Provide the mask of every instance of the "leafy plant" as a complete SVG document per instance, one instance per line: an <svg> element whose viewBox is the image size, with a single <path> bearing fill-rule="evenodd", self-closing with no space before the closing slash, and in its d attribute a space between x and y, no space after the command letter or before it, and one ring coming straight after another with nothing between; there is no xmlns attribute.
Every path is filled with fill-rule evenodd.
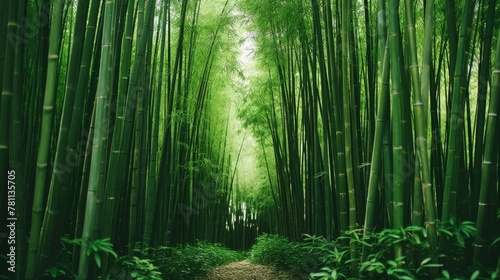
<svg viewBox="0 0 500 280"><path fill-rule="evenodd" d="M477 229L474 222L468 221L464 221L457 225L456 226L453 219L450 219L450 227L442 227L438 228L439 232L445 235L447 239L453 238L454 237L456 241L456 245L463 248L465 247L465 243L464 238L471 238L476 236Z"/></svg>
<svg viewBox="0 0 500 280"><path fill-rule="evenodd" d="M336 270L338 269L331 269L327 267L323 267L325 268L321 268L322 272L312 273L310 275L313 279L328 280L346 279L347 277L344 275L346 274L340 273Z"/></svg>
<svg viewBox="0 0 500 280"><path fill-rule="evenodd" d="M106 238L93 240L89 241L85 241L82 239L68 239L66 236L60 239L65 243L72 244L76 244L81 246L83 242L88 242L86 249L86 256L92 256L97 266L101 268L101 253L112 254L116 259L118 256L113 248L113 244L110 242L110 238Z"/></svg>
<svg viewBox="0 0 500 280"><path fill-rule="evenodd" d="M219 244L211 244L207 242L200 241L195 244L175 247L174 248L165 246L152 249L150 253L154 264L156 264L166 279L179 279L177 280L192 279L207 274L214 267L241 260L243 259L243 254L226 248Z"/></svg>
<svg viewBox="0 0 500 280"><path fill-rule="evenodd" d="M148 259L143 259L135 256L128 260L122 260L122 264L126 267L129 274L133 279L144 280L150 279L155 280L162 280L161 273L158 267L153 264L152 260Z"/></svg>
<svg viewBox="0 0 500 280"><path fill-rule="evenodd" d="M58 267L56 266L49 268L45 270L44 275L52 278L57 278L60 276L65 276L66 274L66 272Z"/></svg>
<svg viewBox="0 0 500 280"><path fill-rule="evenodd" d="M257 242L252 247L250 251L250 261L255 263L268 264L280 269L287 270L296 270L301 267L301 263L310 256L313 250L309 247L307 247L300 243L296 242L290 242L287 238L277 235L265 234L257 238Z"/></svg>
<svg viewBox="0 0 500 280"><path fill-rule="evenodd" d="M61 236L60 241L62 246L57 255L56 261L52 267L48 268L44 271L44 276L51 278L67 278L76 276L74 267L75 263L72 260L72 251L70 247L74 244L76 244L75 240L69 239L67 235L66 235L62 237Z"/></svg>

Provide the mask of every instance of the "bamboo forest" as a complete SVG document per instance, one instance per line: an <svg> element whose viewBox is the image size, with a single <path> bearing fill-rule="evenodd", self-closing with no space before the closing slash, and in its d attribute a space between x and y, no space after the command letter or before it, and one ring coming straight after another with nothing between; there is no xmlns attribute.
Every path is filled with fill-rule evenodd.
<svg viewBox="0 0 500 280"><path fill-rule="evenodd" d="M500 279L500 123L497 117L500 106L500 4L493 0L49 0L0 0L0 209L0 279L170 279L175 280L274 279Z"/></svg>

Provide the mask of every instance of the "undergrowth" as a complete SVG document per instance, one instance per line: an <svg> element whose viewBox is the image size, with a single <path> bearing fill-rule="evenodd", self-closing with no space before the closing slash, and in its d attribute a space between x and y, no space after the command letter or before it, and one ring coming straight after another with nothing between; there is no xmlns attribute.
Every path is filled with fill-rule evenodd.
<svg viewBox="0 0 500 280"><path fill-rule="evenodd" d="M243 254L239 252L231 250L219 244L213 244L200 241L195 244L173 247L161 246L152 248L140 249L135 249L136 255L132 261L129 260L118 262L116 267L112 272L112 279L124 279L125 273L133 279L164 279L181 280L194 279L197 277L205 275L214 267L237 261L244 259ZM150 273L155 271L155 274Z"/></svg>
<svg viewBox="0 0 500 280"><path fill-rule="evenodd" d="M463 222L459 224L452 223L449 228L439 228L439 234L447 239L449 246L447 252L434 257L438 263L434 263L428 253L429 245L426 240L426 228L411 226L401 230L387 229L372 234L369 240L363 238L362 230L349 231L335 240L329 241L322 237L304 235L303 242L294 242L278 235L264 234L259 236L249 252L237 252L226 248L219 244L213 244L200 241L194 244L172 247L165 246L151 247L137 244L132 257L126 256L119 257L113 261L110 271L100 279L150 279L154 280L167 279L177 280L198 279L209 273L212 268L247 258L253 263L271 265L277 269L289 273L291 280L309 279L318 280L345 279L467 279L473 280L486 279L499 279L494 271L500 250L500 237L497 237L486 251L490 263L488 267L473 267L471 257L471 245L475 237L476 229L472 222ZM54 266L45 272L45 277L55 279L72 279L76 274L70 245L80 245L82 240L71 240L62 238L63 247ZM101 256L108 254L117 257L108 238L93 241L91 248L87 253L94 260L97 267L101 267ZM403 251L403 257L394 259L394 244L399 244ZM431 273L432 269L439 270L438 276L432 278Z"/></svg>
<svg viewBox="0 0 500 280"><path fill-rule="evenodd" d="M181 280L188 279L193 279L194 277L206 274L214 267L241 260L243 259L242 254L224 247L218 244L211 244L204 242L198 242L195 246L187 245L183 247L177 247L171 250L171 254L164 257L156 258L161 262L159 265L164 272L165 276L171 277L167 279L177 279Z"/></svg>
<svg viewBox="0 0 500 280"><path fill-rule="evenodd" d="M320 256L311 251L310 243L296 242L291 242L286 238L278 235L264 234L257 238L257 242L252 247L250 251L249 261L252 263L265 264L273 266L277 269L289 272L296 278L306 279L309 274L317 269L320 262Z"/></svg>
<svg viewBox="0 0 500 280"><path fill-rule="evenodd" d="M182 280L193 279L208 274L212 268L229 263L239 261L245 258L243 253L226 248L219 244L214 244L202 241L196 243L173 247L164 246L154 247L150 247L137 243L133 252L133 256L123 256L117 257L108 238L94 241L92 248L88 254L92 256L98 269L101 267L101 256L104 254L109 254L118 258L112 259L110 269L97 279L142 280ZM45 271L44 279L76 279L76 263L72 261L73 254L71 245L81 245L81 240L71 240L64 236L61 241L63 246L58 255L57 260L53 266ZM101 274L99 270L95 274Z"/></svg>
<svg viewBox="0 0 500 280"><path fill-rule="evenodd" d="M250 252L250 261L255 263L268 264L291 273L293 279L318 279L322 280L337 279L433 279L431 275L431 269L438 270L440 274L434 279L498 279L493 267L485 268L472 267L470 252L468 248L475 236L476 227L470 222L463 222L446 229L440 229L440 234L446 237L451 245L447 253L436 256L438 263L433 263L427 252L429 245L426 240L426 228L411 226L401 230L385 229L372 235L369 241L363 239L361 230L349 231L343 236L329 243L325 238L306 235L303 242L292 242L282 236L265 234L259 237ZM403 257L394 259L394 246L397 242L403 247ZM493 256L497 256L498 248L489 248L488 253ZM364 244L366 257L362 257ZM352 255L351 248L356 248Z"/></svg>

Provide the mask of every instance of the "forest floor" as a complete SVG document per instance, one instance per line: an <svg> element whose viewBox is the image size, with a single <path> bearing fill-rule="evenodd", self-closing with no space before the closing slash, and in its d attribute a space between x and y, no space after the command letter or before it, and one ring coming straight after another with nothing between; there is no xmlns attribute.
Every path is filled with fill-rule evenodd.
<svg viewBox="0 0 500 280"><path fill-rule="evenodd" d="M269 266L249 263L246 259L245 261L236 262L214 268L211 273L207 276L201 278L198 280L266 280L282 280L291 279L285 273L276 271L276 270Z"/></svg>

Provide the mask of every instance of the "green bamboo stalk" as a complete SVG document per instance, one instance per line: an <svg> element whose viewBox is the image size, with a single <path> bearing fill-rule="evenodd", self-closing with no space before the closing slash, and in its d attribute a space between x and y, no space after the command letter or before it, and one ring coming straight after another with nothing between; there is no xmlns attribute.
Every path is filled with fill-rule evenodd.
<svg viewBox="0 0 500 280"><path fill-rule="evenodd" d="M466 50L469 39L468 32L468 28L471 21L471 15L470 10L472 9L474 1L465 1L460 28L456 66L454 75L453 86L453 94L451 112L451 118L450 122L446 165L446 170L441 221L443 227L447 228L450 224L450 220L455 218L456 214L456 208L450 208L457 203L452 201L452 194L456 192L458 181L457 173L459 166L460 155L459 153L463 145L463 122L465 94L465 90L462 86L466 78L467 55Z"/></svg>
<svg viewBox="0 0 500 280"><path fill-rule="evenodd" d="M337 121L335 115L339 114L335 108L337 103L336 98L330 98L327 93L323 95L327 97L328 104L334 109L331 110L323 105L323 109L327 109L326 119L323 123L324 130L326 127L328 132L325 136L326 140L324 151L325 155L325 163L329 171L329 183L326 187L325 194L325 201L327 217L327 235L326 237L329 242L334 234L334 227L336 209L330 204L334 203L333 194L338 194L337 185L346 183L340 181L336 167L336 156L338 151L336 146L344 143L336 143L334 134L337 129ZM328 73L328 79L329 91L334 92L332 96L340 96L336 90L337 80L337 74L334 68L335 62L335 44L333 30L333 17L331 0L326 0L324 12L324 24L326 27L326 41ZM306 67L308 63L307 59L306 44L305 25L301 20L302 34L299 35L304 49L304 63ZM306 68L303 73L305 82L309 82L309 75ZM302 123L307 127L307 120L302 119ZM319 101L315 101L313 106L318 106ZM312 108L311 111L316 113L316 108ZM308 203L313 203L309 199ZM339 118L338 123L342 122ZM301 14L303 8L301 5Z"/></svg>
<svg viewBox="0 0 500 280"><path fill-rule="evenodd" d="M415 133L417 148L416 154L418 158L417 165L420 174L414 174L421 178L421 185L415 185L414 188L420 190L418 197L424 201L416 201L417 203L422 204L425 209L425 225L430 246L429 250L433 263L437 265L437 244L436 240L437 236L434 208L434 200L430 167L427 145L427 100L430 84L430 71L433 24L433 19L434 1L431 0L426 3L425 20L423 66L421 78L419 78L417 56L417 47L415 27L413 15L414 14L413 3L407 0L405 2L408 33L411 65L410 67L414 102L415 126ZM433 271L433 277L437 277L439 273L435 268Z"/></svg>
<svg viewBox="0 0 500 280"><path fill-rule="evenodd" d="M174 131L176 125L173 124L174 94L176 90L178 75L181 75L183 50L185 31L185 24L188 0L183 0L181 10L179 32L179 36L177 44L175 61L173 66L167 99L167 108L166 112L169 122L165 130L162 148L162 153L160 159L160 176L158 180L158 186L167 186L167 191L163 192L164 207L168 210L161 212L167 216L160 218L166 222L159 227L163 236L162 240L168 244L170 241L171 230L173 225L173 217L177 208L178 198L178 190L176 182L177 178L174 176L178 174L175 169L177 168L176 151L172 142L176 137Z"/></svg>
<svg viewBox="0 0 500 280"><path fill-rule="evenodd" d="M315 230L313 226L313 231L330 238L331 218L331 213L329 200L331 196L325 195L329 192L330 184L330 174L326 174L320 177L314 175L325 170L321 156L321 148L318 133L314 132L310 133L311 138L310 145L312 149L310 163L310 167L307 172L314 176L311 187L315 196L308 199L315 201L314 205L315 209L314 216ZM324 130L323 141L327 147L331 128L327 125L331 117L330 104L331 104L329 79L327 71L327 60L325 59L323 37L321 29L320 16L320 8L317 0L312 0L313 18L315 46L313 49L318 58L320 82L321 82L321 99L323 103L322 110L323 128ZM310 102L311 106L319 106L319 97L318 86L313 79L313 87L314 91ZM312 130L316 130L318 126L316 123L317 116L312 115L309 123ZM308 110L313 114L317 109L314 107ZM312 76L316 76L315 70L317 69L313 68ZM328 157L325 150L325 159ZM303 123L308 120L302 120ZM313 66L317 64L313 62Z"/></svg>
<svg viewBox="0 0 500 280"><path fill-rule="evenodd" d="M484 260L485 245L486 245L488 231L487 226L488 198L490 192L490 188L493 188L495 182L491 176L494 172L496 157L496 146L498 142L497 136L496 134L498 109L500 108L500 39L500 30L497 35L497 39L496 58L494 68L492 75L491 90L484 142L484 149L481 176L481 183L477 218L476 222L477 226L477 234L474 246L474 261L475 265L481 264Z"/></svg>
<svg viewBox="0 0 500 280"><path fill-rule="evenodd" d="M110 236L102 236L102 228L104 224L107 224L107 220L103 221L106 214L102 215L106 200L104 199L106 190L106 185L107 167L109 163L110 145L110 140L113 130L112 126L114 122L114 108L110 108L111 103L115 101L115 90L117 79L115 72L114 72L117 68L115 61L119 61L119 55L114 55L120 53L120 44L116 43L121 39L120 37L116 38L117 35L121 35L119 28L119 22L124 20L119 18L121 5L119 1L115 1L112 8L111 34L109 56L109 61L106 75L110 78L107 80L106 90L110 93L106 97L104 107L104 120L101 125L102 129L101 136L102 156L99 171L99 177L97 180L100 184L95 195L96 204L95 205L95 213L97 213L94 217L91 236L95 239L100 238L106 238ZM101 50L102 55L106 55L99 46L96 48ZM94 104L95 113L97 113L97 109ZM106 12L106 8L104 8L104 16ZM99 69L98 74L102 75ZM95 87L98 88L99 84ZM104 35L104 29L102 31ZM105 24L103 23L103 28Z"/></svg>
<svg viewBox="0 0 500 280"><path fill-rule="evenodd" d="M105 155L103 152L102 139L106 130L104 124L107 117L105 107L108 101L108 91L110 83L109 66L111 65L112 35L113 16L116 5L114 0L108 0L104 7L104 16L103 37L101 47L101 62L99 70L99 77L95 107L95 122L93 139L92 144L92 159L90 165L90 170L84 221L82 232L82 240L77 279L88 279L88 270L90 258L87 254L87 249L95 237L92 236L92 229L96 214L96 195L99 189L103 187L104 182L100 182L100 175L102 159Z"/></svg>
<svg viewBox="0 0 500 280"><path fill-rule="evenodd" d="M9 42L3 47L2 45L3 54L5 55L3 63L0 67L2 67L2 80L3 84L0 84L2 87L2 94L0 100L0 126L3 130L0 136L0 178L3 182L7 182L7 173L9 166L9 141L11 118L12 97L14 88L14 74L12 70L14 68L16 53L19 49L18 45L14 46ZM6 21L7 25L5 30L8 35L17 34L18 26L17 18L18 16L18 1L8 1L8 8L7 15L4 20ZM0 198L2 201L1 207L4 207L3 203L4 199L4 192L5 188L1 188L0 193Z"/></svg>
<svg viewBox="0 0 500 280"><path fill-rule="evenodd" d="M102 223L101 236L114 238L115 229L117 218L117 213L118 205L117 200L120 196L120 191L125 180L124 176L116 176L115 174L125 173L126 154L121 149L122 142L121 141L124 125L129 125L125 120L125 113L127 109L127 99L128 97L127 90L130 80L130 72L132 45L134 23L133 22L135 11L134 9L136 1L130 0L127 4L126 20L122 41L122 51L120 59L119 79L118 84L118 90L116 100L116 117L114 131L111 143L105 194L106 202L104 208L105 216ZM103 268L107 268L107 256L103 258Z"/></svg>
<svg viewBox="0 0 500 280"><path fill-rule="evenodd" d="M162 101L161 97L164 66L166 38L166 25L167 20L170 21L170 19L167 15L166 9L170 9L170 1L163 1L163 7L161 33L162 38L161 45L158 76L158 82L153 104L153 129L151 141L150 162L149 161L146 195L145 218L145 223L143 237L144 246L150 246L153 224L153 220L156 206L155 203L155 197L157 193L157 172L158 166L157 161L158 145L160 122L160 105Z"/></svg>
<svg viewBox="0 0 500 280"><path fill-rule="evenodd" d="M57 88L57 82L58 64L60 51L61 37L62 16L64 5L64 1L56 1L54 5L50 29L48 60L48 64L42 118L42 128L40 136L40 143L38 151L32 214L31 230L28 253L26 279L34 279L38 276L37 271L39 259L38 253L40 232L42 224L45 190L45 182L47 174L47 166L49 158L49 151L52 134L53 115Z"/></svg>
<svg viewBox="0 0 500 280"><path fill-rule="evenodd" d="M142 156L142 130L141 130L144 112L143 103L145 93L141 89L137 93L138 99L135 118L134 147L132 165L132 182L130 190L129 217L129 231L128 252L129 256L134 256L135 243L138 238L138 234L139 230L137 226L138 220L140 217L138 213L139 195L140 189L142 184L140 179L140 163Z"/></svg>
<svg viewBox="0 0 500 280"><path fill-rule="evenodd" d="M385 221L384 226L393 228L394 223L394 200L393 177L392 173L393 169L393 163L392 159L393 157L391 141L391 130L390 126L386 126L384 130L383 149L383 155L384 177L384 198L385 206L384 208L386 212L385 215Z"/></svg>
<svg viewBox="0 0 500 280"><path fill-rule="evenodd" d="M18 280L24 279L26 268L27 249L28 245L27 241L28 239L27 221L28 207L27 202L28 184L25 176L18 176L21 174L26 174L24 163L26 156L26 138L23 132L26 122L23 118L23 108L22 104L24 97L21 93L22 83L23 57L21 56L25 48L17 50L14 60L12 103L11 113L12 115L12 124L10 127L9 157L10 161L10 169L17 173L15 190L16 196L16 241L16 276ZM23 16L27 2L21 1L18 5L18 15L16 21ZM17 24L16 34L21 34L21 25ZM0 86L2 83L1 78L3 74L0 70ZM0 69L2 69L2 60L0 57Z"/></svg>
<svg viewBox="0 0 500 280"><path fill-rule="evenodd" d="M488 5L486 21L486 24L483 23L480 33L480 36L484 36L483 41L480 61L479 66L478 98L476 110L476 131L474 141L475 147L473 165L474 170L473 177L473 181L471 185L472 217L477 216L477 206L475 202L479 200L480 185L481 177L481 168L482 152L484 148L483 144L484 130L482 129L477 129L484 127L485 122L486 100L486 95L490 76L489 72L491 64L491 49L494 26L495 9L496 1L492 0L488 0Z"/></svg>
<svg viewBox="0 0 500 280"><path fill-rule="evenodd" d="M402 70L399 63L403 58L400 47L401 36L399 30L399 0L389 0L389 30L388 41L390 56L391 79L392 83L391 90L392 97L391 101L392 115L393 137L392 141L393 155L393 173L394 205L394 215L393 228L400 231L404 226L404 218L405 210L404 199L405 175L403 165L405 158L403 154L403 142L404 134L402 121L403 117L403 97ZM399 259L403 256L402 245L398 243L394 245L395 259Z"/></svg>
<svg viewBox="0 0 500 280"><path fill-rule="evenodd" d="M392 177L392 156L390 144L391 141L390 136L390 125L384 126L382 144L382 151L384 179L382 184L384 192L383 196L385 205L380 208L385 210L385 220L387 220L386 227L392 227L393 221L393 200ZM387 41L388 41L387 30L386 13L385 0L379 0L377 4L378 15L377 24L379 52L378 55L382 70L384 71L383 65L385 57L386 48L388 48ZM384 90L390 90L389 85L389 78L381 80L381 87L380 89L381 95ZM390 59L387 55L387 62L388 64ZM389 65L386 71L390 71Z"/></svg>
<svg viewBox="0 0 500 280"><path fill-rule="evenodd" d="M0 31L0 85L3 85L3 81L5 72L4 73L5 59L5 51L7 39L6 32L7 28L2 28ZM0 26L6 27L8 22L8 18L9 18L7 14L8 8L8 1L2 1L0 4ZM1 97L0 99L0 107L1 105Z"/></svg>
<svg viewBox="0 0 500 280"><path fill-rule="evenodd" d="M454 0L446 0L445 6L446 10L445 14L446 16L447 27L447 31L449 43L449 74L450 78L455 72L455 68L457 57L457 47L459 39L457 35L456 9L455 5L456 5Z"/></svg>
<svg viewBox="0 0 500 280"><path fill-rule="evenodd" d="M365 88L367 95L368 111L366 115L367 121L367 132L368 138L366 142L366 158L371 159L371 148L373 145L373 140L375 128L376 109L376 96L375 98L377 76L376 72L378 59L376 51L376 36L372 35L371 28L371 22L375 20L370 18L372 4L368 0L364 0L365 35L366 45L367 69L367 80ZM384 53L384 50L380 51Z"/></svg>
<svg viewBox="0 0 500 280"><path fill-rule="evenodd" d="M430 245L429 250L434 263L437 263L437 250L438 246L437 241L436 216L436 207L435 188L432 187L432 178L427 151L427 140L425 143L425 147L421 147L422 153L426 158L420 157L421 161L425 163L422 166L428 174L423 174L423 183L422 187L425 219L424 220L424 224L426 228L428 241ZM421 91L420 95L423 105L423 111L426 117L423 119L425 131L422 131L423 135L427 135L427 109L428 92L430 91L432 75L431 74L431 70L433 26L434 18L434 0L427 1L425 15L424 38L424 50L421 77ZM432 269L432 277L437 277L438 269Z"/></svg>
<svg viewBox="0 0 500 280"><path fill-rule="evenodd" d="M389 59L388 48L386 47L385 54L382 62L382 66L380 95L378 101L378 110L376 118L374 140L370 170L370 175L368 185L368 192L366 200L366 204L364 230L364 238L369 241L375 226L376 209L381 205L377 205L378 197L378 193L379 175L382 171L382 159L384 131L388 127L390 103L389 86ZM370 251L368 246L364 245L363 248L362 262L366 261Z"/></svg>
<svg viewBox="0 0 500 280"><path fill-rule="evenodd" d="M356 188L354 178L352 149L353 147L352 143L351 112L352 101L351 94L354 94L354 89L350 87L350 77L349 68L350 62L353 57L354 53L350 51L349 37L351 32L351 19L350 0L343 0L342 3L342 58L342 86L343 98L344 142L345 162L348 194L349 216L349 230L355 230L357 226L356 221L356 201L355 190ZM354 241L351 241L350 248L351 260L355 260L357 259L356 247ZM358 270L356 261L352 261L351 264L351 272L356 278ZM352 234L356 234L354 231Z"/></svg>
<svg viewBox="0 0 500 280"><path fill-rule="evenodd" d="M55 156L55 160L50 183L47 207L42 226L42 233L40 237L41 244L40 251L40 260L39 269L41 273L50 266L49 262L53 260L53 255L57 253L60 244L59 239L62 233L59 229L61 229L65 221L67 204L69 200L69 179L72 173L72 169L76 167L76 163L68 161L67 150L70 127L73 107L74 107L79 70L83 48L83 40L89 5L89 0L77 2L78 3L71 47L64 93L64 100Z"/></svg>
<svg viewBox="0 0 500 280"><path fill-rule="evenodd" d="M66 150L67 156L76 160L75 165L79 165L74 179L80 177L77 175L83 174L86 166L88 166L85 161L87 157L84 155L88 150L88 146L86 142L91 141L92 135L91 133L92 129L82 130L82 125L84 117L84 103L87 96L88 83L90 76L91 67L90 67L93 51L94 41L96 33L97 18L98 18L101 1L97 0L92 0L86 30L85 39L79 73L76 95L72 112L70 128ZM74 225L71 229L74 231L72 236L81 236L81 218L83 210L81 206L85 204L83 202L84 197L83 195L86 188L87 184L84 184L84 175L81 180L75 180L76 189L79 189L78 194L78 200L75 199L76 206L72 207L77 209L72 211L76 213L74 220ZM86 139L81 139L82 133ZM74 259L76 255L74 251L73 255ZM91 102L93 103L93 97Z"/></svg>

